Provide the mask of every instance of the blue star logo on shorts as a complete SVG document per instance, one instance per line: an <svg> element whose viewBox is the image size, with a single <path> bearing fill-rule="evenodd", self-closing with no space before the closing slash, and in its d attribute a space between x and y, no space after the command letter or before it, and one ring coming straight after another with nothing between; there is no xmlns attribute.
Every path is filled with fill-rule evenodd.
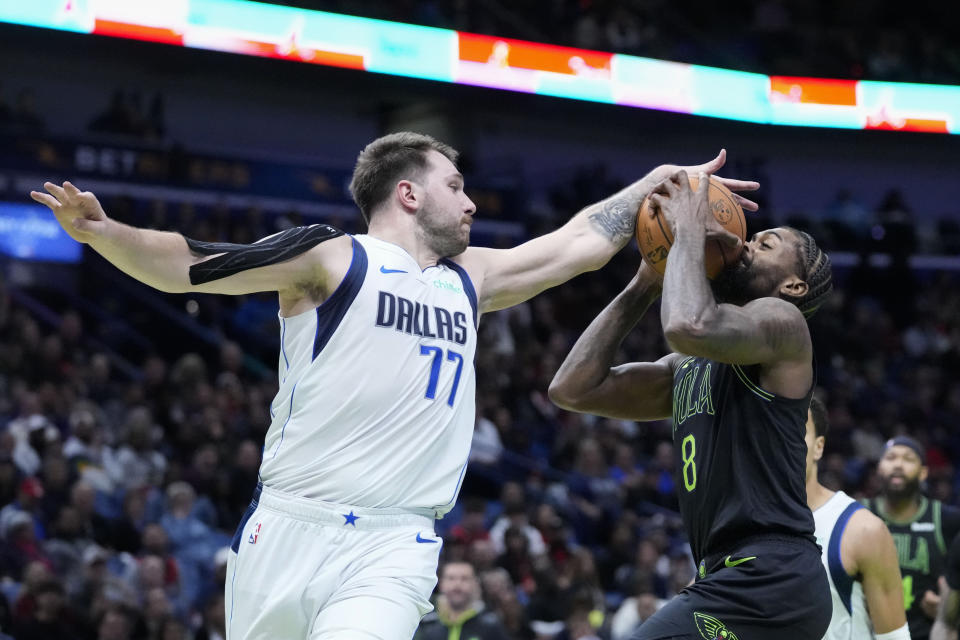
<svg viewBox="0 0 960 640"><path fill-rule="evenodd" d="M355 516L352 511L348 514L341 514L345 519L344 526L348 525L356 526L355 523L359 518L358 516Z"/></svg>

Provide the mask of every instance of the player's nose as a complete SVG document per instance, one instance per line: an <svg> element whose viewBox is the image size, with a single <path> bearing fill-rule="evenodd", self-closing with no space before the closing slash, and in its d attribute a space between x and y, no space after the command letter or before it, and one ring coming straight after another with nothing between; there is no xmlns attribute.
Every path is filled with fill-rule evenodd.
<svg viewBox="0 0 960 640"><path fill-rule="evenodd" d="M465 196L465 201L466 199L465 205L464 212L472 216L475 215L477 208L474 202L470 198Z"/></svg>

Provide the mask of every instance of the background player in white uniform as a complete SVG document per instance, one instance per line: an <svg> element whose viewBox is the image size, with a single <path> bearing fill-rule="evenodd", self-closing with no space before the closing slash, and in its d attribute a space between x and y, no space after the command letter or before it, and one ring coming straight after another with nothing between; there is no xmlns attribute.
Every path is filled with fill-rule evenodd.
<svg viewBox="0 0 960 640"><path fill-rule="evenodd" d="M896 549L891 535L880 519L842 491L835 492L818 483L818 462L822 458L828 426L826 410L821 401L815 396L811 402L806 425L806 441L808 449L806 464L807 503L813 512L816 528L815 534L822 549L822 560L828 575L833 601L833 615L824 640L866 640L872 638L887 640L910 640L903 605L903 591Z"/></svg>
<svg viewBox="0 0 960 640"><path fill-rule="evenodd" d="M128 274L162 291L233 294L278 291L281 323L280 389L271 406L272 423L266 436L260 484L234 538L226 588L228 638L409 639L430 604L440 546L431 524L452 506L464 474L474 421L474 355L478 316L522 302L583 272L601 267L633 237L637 207L654 186L677 170L666 164L610 198L584 209L560 229L508 250L467 247L475 206L464 192L454 149L427 136L407 132L388 135L369 144L358 159L350 189L369 227L369 234L351 237L325 225L295 228L249 245L198 242L174 233L132 228L109 219L92 193L82 193L69 183L44 185L49 193L31 192L32 198L49 206L65 230ZM712 173L724 164L725 151L712 161L687 171ZM757 183L724 180L731 189L756 189Z"/></svg>

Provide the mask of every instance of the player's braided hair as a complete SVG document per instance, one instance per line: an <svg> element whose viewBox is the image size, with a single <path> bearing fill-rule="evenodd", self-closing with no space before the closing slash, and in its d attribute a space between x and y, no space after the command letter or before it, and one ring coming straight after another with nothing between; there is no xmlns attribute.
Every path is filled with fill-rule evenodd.
<svg viewBox="0 0 960 640"><path fill-rule="evenodd" d="M832 290L832 268L829 256L818 247L813 237L805 232L791 228L798 238L798 275L808 284L808 290L804 296L797 298L789 298L800 310L806 318L810 318L825 301Z"/></svg>

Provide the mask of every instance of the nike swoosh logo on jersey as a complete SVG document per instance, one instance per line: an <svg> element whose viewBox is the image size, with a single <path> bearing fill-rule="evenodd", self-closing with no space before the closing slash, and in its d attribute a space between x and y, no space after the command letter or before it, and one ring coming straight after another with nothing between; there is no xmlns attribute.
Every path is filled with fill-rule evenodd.
<svg viewBox="0 0 960 640"><path fill-rule="evenodd" d="M440 542L438 540L423 538L419 532L418 533L416 539L417 544L418 543L436 543Z"/></svg>
<svg viewBox="0 0 960 640"><path fill-rule="evenodd" d="M394 269L388 268L381 264L380 272L385 274L396 273L407 273L407 270Z"/></svg>
<svg viewBox="0 0 960 640"><path fill-rule="evenodd" d="M728 555L725 560L724 565L728 568L735 567L741 564L751 560L756 559L756 556L747 557L732 561L730 556Z"/></svg>

